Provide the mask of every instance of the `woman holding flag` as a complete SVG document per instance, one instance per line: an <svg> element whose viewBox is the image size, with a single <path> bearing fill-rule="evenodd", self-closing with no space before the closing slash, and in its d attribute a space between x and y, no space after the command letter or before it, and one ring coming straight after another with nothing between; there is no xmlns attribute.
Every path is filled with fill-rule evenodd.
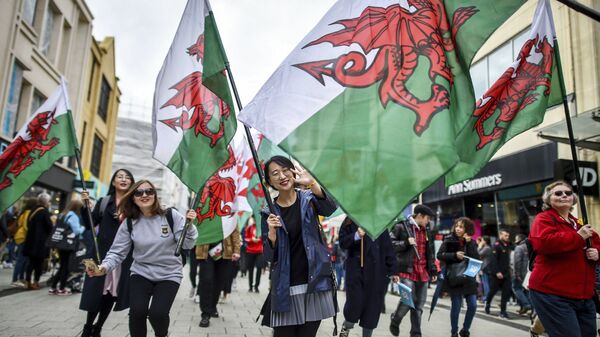
<svg viewBox="0 0 600 337"><path fill-rule="evenodd" d="M266 183L280 193L274 203L274 214L262 212L262 232L264 252L267 259L271 261L270 313L269 325L274 329L274 337L314 337L318 330L321 320L336 315L336 306L334 300L335 287L332 276L332 267L326 245L321 232L318 215L329 216L334 212L337 206L322 189L315 179L302 169L296 169L294 165L288 158L281 156L274 156L265 163ZM296 185L304 186L304 190L296 189Z"/></svg>
<svg viewBox="0 0 600 337"><path fill-rule="evenodd" d="M449 266L462 262L467 257L478 259L477 244L470 238L474 233L474 226L472 221L466 217L462 217L455 220L451 233L444 240L438 252L437 257L439 260L445 263L446 276L444 277L443 290L449 293L451 298L451 307L450 316L452 337L470 337L469 330L477 309L477 290L478 286L475 277L463 277L464 282L457 284L451 284L448 274ZM458 332L458 324L463 298L465 298L467 303L467 310L462 329Z"/></svg>

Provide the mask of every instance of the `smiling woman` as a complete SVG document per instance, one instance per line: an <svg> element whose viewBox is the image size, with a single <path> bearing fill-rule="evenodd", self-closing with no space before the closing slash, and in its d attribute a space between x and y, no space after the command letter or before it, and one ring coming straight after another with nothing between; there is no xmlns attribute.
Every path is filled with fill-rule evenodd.
<svg viewBox="0 0 600 337"><path fill-rule="evenodd" d="M118 209L123 219L111 249L96 270L87 270L90 277L101 276L115 269L132 249L133 262L130 279L130 317L129 321L130 335L134 337L146 336L147 332L146 319L149 319L157 336L168 336L169 313L182 278L182 260L173 254L180 236L185 235L183 249L193 248L197 235L196 226L190 226L188 231L184 233L185 220L191 221L196 218L196 212L189 209L185 216L172 209L163 210L156 194L156 187L149 180L143 180L134 184L127 194L122 199Z"/></svg>

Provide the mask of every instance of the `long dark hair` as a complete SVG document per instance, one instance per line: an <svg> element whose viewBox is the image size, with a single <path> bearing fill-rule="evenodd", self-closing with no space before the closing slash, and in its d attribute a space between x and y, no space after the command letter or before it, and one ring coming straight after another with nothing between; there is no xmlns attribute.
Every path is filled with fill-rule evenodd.
<svg viewBox="0 0 600 337"><path fill-rule="evenodd" d="M142 213L140 208L135 204L134 199L134 195L135 191L139 188L139 186L145 183L149 184L155 191L154 200L151 211L152 211L152 215L164 215L165 211L160 205L156 188L154 184L147 180L141 180L134 184L133 184L129 191L124 195L120 203L119 208L119 213L124 217L122 218L138 219Z"/></svg>
<svg viewBox="0 0 600 337"><path fill-rule="evenodd" d="M118 168L120 169L115 170L111 178L109 188L107 195L108 196L115 196L116 192L116 190L113 184L118 173L122 171L126 173L131 179L131 185L135 184L135 180L133 175L129 170L122 168Z"/></svg>

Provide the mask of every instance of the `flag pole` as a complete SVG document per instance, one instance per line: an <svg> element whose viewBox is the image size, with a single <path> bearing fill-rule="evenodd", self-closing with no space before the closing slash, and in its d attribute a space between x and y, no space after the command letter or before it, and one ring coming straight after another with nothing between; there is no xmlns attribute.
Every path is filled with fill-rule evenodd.
<svg viewBox="0 0 600 337"><path fill-rule="evenodd" d="M576 1L570 0L557 0L557 1L578 12L598 22L600 22L600 12L592 8L586 6Z"/></svg>
<svg viewBox="0 0 600 337"><path fill-rule="evenodd" d="M182 254L181 253L182 248L185 237L186 234L192 224L191 220L187 219L187 215L186 217L186 223L185 223L183 231L178 240L177 243L174 255L178 257ZM191 205L189 205L189 209L194 209L198 200L199 193L191 192L195 194L191 202Z"/></svg>
<svg viewBox="0 0 600 337"><path fill-rule="evenodd" d="M588 224L588 217L586 205L583 192L583 186L579 168L577 152L575 145L575 142L569 107L563 75L560 55L559 44L557 38L554 38L556 60L557 64L558 77L560 86L567 128L572 159L574 172L577 184L577 192L579 199L579 203L582 213L583 224ZM591 240L588 238L586 241L587 248L591 248Z"/></svg>
<svg viewBox="0 0 600 337"><path fill-rule="evenodd" d="M72 142L75 148L75 156L79 174L82 184L82 192L89 194L85 185L83 170L81 162L81 151L77 140L76 131L74 125L74 120L72 115L71 110L65 78L61 76L61 85L66 104L67 111L69 116L69 121L71 132ZM93 218L91 212L90 202L89 198L84 200L85 209L86 217L88 221L92 235L94 246L96 252L95 256L98 264L102 263L101 262L100 258L96 232L95 233Z"/></svg>

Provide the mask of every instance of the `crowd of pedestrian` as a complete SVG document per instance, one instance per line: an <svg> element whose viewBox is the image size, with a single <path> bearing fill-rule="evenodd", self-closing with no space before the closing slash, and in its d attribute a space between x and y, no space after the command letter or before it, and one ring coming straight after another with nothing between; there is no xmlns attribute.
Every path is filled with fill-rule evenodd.
<svg viewBox="0 0 600 337"><path fill-rule="evenodd" d="M536 216L529 234L517 233L513 241L507 228L500 228L494 242L486 235L475 238L475 223L467 217L458 217L436 251L431 225L436 213L424 204L415 205L411 214L374 238L348 216L329 239L322 230L320 217L331 215L337 206L312 176L284 157L276 156L265 163L266 182L278 195L274 200L274 214L264 209L258 219L251 215L243 226L217 242L196 245L198 233L194 225L184 232L185 223L196 218L195 210L180 213L174 209L161 207L154 184L147 180L135 181L130 171L121 168L112 175L109 192L89 209L90 199L87 193L70 201L60 214L51 213L50 196L45 193L23 200L22 209L12 206L0 217L0 261L4 269L13 268L12 286L38 290L42 274L48 270L47 259L55 254L56 268L48 283L50 295L69 296L74 290L69 281L76 270L75 250L65 247L50 250L49 242L57 236L57 228L63 228L85 247L86 257L97 260L96 268L89 267L83 285L79 308L87 313L81 337L99 336L110 312L129 309L129 330L132 337L146 336L148 320L157 336L168 336L169 312L183 278L184 261L173 254L180 236L189 262L190 296L200 307L199 327L209 327L211 318L219 317L218 304L225 302L240 271L246 278L248 293L259 293L260 281L269 276L269 287L262 310L262 324L273 329L273 336L316 336L322 320L336 317L338 312L337 291L346 291L339 336L347 337L358 323L364 337L370 337L377 326L391 284L407 290L412 301L400 300L391 314L389 333L400 337L400 325L406 315L410 316L410 329L406 336L421 337L422 316L429 288L434 284L450 301L450 337L470 337L479 299L485 313L491 315L496 293L501 292L497 317L510 320L511 315L528 315L532 322L530 335L589 337L597 335L596 313L600 311L598 267L600 238L590 225L581 223L571 212L578 199L570 184L560 181L547 185L542 195L543 211ZM466 275L465 269L471 260L481 262L476 275ZM510 314L507 306L512 297L520 309ZM461 326L460 317L464 302L467 308Z"/></svg>

